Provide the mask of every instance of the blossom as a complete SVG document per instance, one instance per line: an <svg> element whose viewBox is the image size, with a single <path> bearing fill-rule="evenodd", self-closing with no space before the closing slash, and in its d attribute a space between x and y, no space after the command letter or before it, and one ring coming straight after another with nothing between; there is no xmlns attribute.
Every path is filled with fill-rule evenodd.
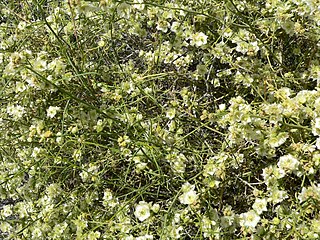
<svg viewBox="0 0 320 240"><path fill-rule="evenodd" d="M198 32L194 34L191 37L191 45L198 47L199 47L206 44L207 42L208 35L207 37L204 33L200 32Z"/></svg>
<svg viewBox="0 0 320 240"><path fill-rule="evenodd" d="M284 132L282 132L278 134L274 133L270 135L269 142L270 146L276 148L274 147L278 147L281 146L284 142L285 144L285 142L289 136L288 133Z"/></svg>
<svg viewBox="0 0 320 240"><path fill-rule="evenodd" d="M24 107L23 107L19 105L11 105L7 107L7 113L17 119L22 117L25 113L26 112Z"/></svg>
<svg viewBox="0 0 320 240"><path fill-rule="evenodd" d="M287 155L280 157L280 159L277 165L278 165L279 168L284 170L288 172L290 172L294 171L298 169L300 163L299 162L295 157L290 154L288 155Z"/></svg>
<svg viewBox="0 0 320 240"><path fill-rule="evenodd" d="M268 199L268 201L270 201L274 204L280 203L281 202L285 199L288 198L288 195L286 191L280 190L276 188L272 190Z"/></svg>
<svg viewBox="0 0 320 240"><path fill-rule="evenodd" d="M264 211L267 211L267 200L265 199L261 199L257 198L254 203L252 207L259 215Z"/></svg>
<svg viewBox="0 0 320 240"><path fill-rule="evenodd" d="M47 110L47 116L51 118L53 118L61 108L59 107L50 106Z"/></svg>
<svg viewBox="0 0 320 240"><path fill-rule="evenodd" d="M180 202L183 204L193 204L198 200L198 196L195 190L192 189L182 194L179 198Z"/></svg>
<svg viewBox="0 0 320 240"><path fill-rule="evenodd" d="M16 85L15 91L18 92L22 92L26 90L27 88L27 86L22 82L17 82Z"/></svg>
<svg viewBox="0 0 320 240"><path fill-rule="evenodd" d="M312 129L312 133L317 136L318 135L320 135L320 118L316 118L314 122L313 128Z"/></svg>
<svg viewBox="0 0 320 240"><path fill-rule="evenodd" d="M316 120L315 122L315 126L318 130L320 127L320 118L316 118L315 120Z"/></svg>
<svg viewBox="0 0 320 240"><path fill-rule="evenodd" d="M174 226L170 232L170 237L173 239L180 239L181 237L180 231L184 230L183 229L183 227L181 226L177 227L176 225L175 228Z"/></svg>
<svg viewBox="0 0 320 240"><path fill-rule="evenodd" d="M240 225L244 227L255 228L259 221L260 221L260 217L255 211L251 210L251 211L244 213L240 214Z"/></svg>
<svg viewBox="0 0 320 240"><path fill-rule="evenodd" d="M143 4L143 0L136 0L135 4L133 6L134 8L141 11L145 8L145 4Z"/></svg>
<svg viewBox="0 0 320 240"><path fill-rule="evenodd" d="M103 200L107 202L108 201L112 200L113 196L111 190L110 189L106 189L104 192Z"/></svg>
<svg viewBox="0 0 320 240"><path fill-rule="evenodd" d="M153 235L147 234L146 235L137 237L136 240L146 240L151 239L152 240L153 239Z"/></svg>
<svg viewBox="0 0 320 240"><path fill-rule="evenodd" d="M158 213L160 209L160 205L158 204L153 204L152 208L151 209L154 213Z"/></svg>
<svg viewBox="0 0 320 240"><path fill-rule="evenodd" d="M292 93L293 92L290 88L284 87L282 88L281 88L276 91L275 92L274 94L275 98L281 99L285 99L289 98L289 97Z"/></svg>
<svg viewBox="0 0 320 240"><path fill-rule="evenodd" d="M148 203L143 201L140 201L138 205L137 205L134 213L137 218L141 221L143 221L150 217L150 208Z"/></svg>
<svg viewBox="0 0 320 240"><path fill-rule="evenodd" d="M89 240L95 240L100 238L101 233L98 231L92 232L94 231L90 231L87 238Z"/></svg>
<svg viewBox="0 0 320 240"><path fill-rule="evenodd" d="M306 188L307 187L303 187L301 192L298 197L298 198L300 201L300 203L307 200L307 199L311 198L316 200L320 200L320 186L318 183L318 186L313 185Z"/></svg>
<svg viewBox="0 0 320 240"><path fill-rule="evenodd" d="M47 64L46 60L44 60L40 58L39 58L33 62L33 66L36 71L38 71L42 72L46 70L47 68Z"/></svg>
<svg viewBox="0 0 320 240"><path fill-rule="evenodd" d="M318 137L316 141L316 145L317 149L320 149L320 137Z"/></svg>
<svg viewBox="0 0 320 240"><path fill-rule="evenodd" d="M166 113L166 117L170 119L173 119L174 118L176 114L176 110L173 108L172 108L168 109L168 111Z"/></svg>
<svg viewBox="0 0 320 240"><path fill-rule="evenodd" d="M167 21L163 20L162 20L158 22L157 25L156 29L163 32L167 32L169 27L170 27L170 25Z"/></svg>
<svg viewBox="0 0 320 240"><path fill-rule="evenodd" d="M10 205L4 205L0 215L4 217L8 217L12 215L13 214L12 210L12 206Z"/></svg>
<svg viewBox="0 0 320 240"><path fill-rule="evenodd" d="M182 25L178 22L173 22L171 26L171 31L176 33L180 27Z"/></svg>

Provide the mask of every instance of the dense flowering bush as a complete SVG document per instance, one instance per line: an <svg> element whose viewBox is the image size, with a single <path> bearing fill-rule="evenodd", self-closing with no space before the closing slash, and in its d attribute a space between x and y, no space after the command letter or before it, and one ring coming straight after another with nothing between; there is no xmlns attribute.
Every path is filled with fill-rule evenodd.
<svg viewBox="0 0 320 240"><path fill-rule="evenodd" d="M0 227L0 239L138 239L320 239L320 176L320 0L277 0L245 1L231 0L119 1L115 0L15 1L6 0L0 3Z"/></svg>

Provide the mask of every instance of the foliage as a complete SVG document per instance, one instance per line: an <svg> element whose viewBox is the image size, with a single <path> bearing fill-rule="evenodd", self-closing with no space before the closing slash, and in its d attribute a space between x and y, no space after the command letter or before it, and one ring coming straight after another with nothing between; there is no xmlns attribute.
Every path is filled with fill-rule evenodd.
<svg viewBox="0 0 320 240"><path fill-rule="evenodd" d="M320 199L320 92L319 88L320 74L320 2L316 0L269 0L253 1L225 0L126 1L106 0L95 1L73 0L57 1L35 0L13 1L0 2L0 204L0 237L4 239L231 239L319 239L320 229L319 203Z"/></svg>

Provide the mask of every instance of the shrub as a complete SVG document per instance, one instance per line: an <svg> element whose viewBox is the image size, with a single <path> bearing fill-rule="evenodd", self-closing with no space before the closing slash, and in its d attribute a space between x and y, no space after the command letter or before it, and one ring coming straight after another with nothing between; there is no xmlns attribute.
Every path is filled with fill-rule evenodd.
<svg viewBox="0 0 320 240"><path fill-rule="evenodd" d="M320 13L317 1L233 1L148 1L144 0L128 1L105 0L95 1L74 0L58 1L28 1L2 1L0 23L0 144L1 148L0 201L0 236L5 239L255 239L318 239L320 232L319 208L320 192L319 172L320 164L320 93L319 88L320 70L319 59Z"/></svg>

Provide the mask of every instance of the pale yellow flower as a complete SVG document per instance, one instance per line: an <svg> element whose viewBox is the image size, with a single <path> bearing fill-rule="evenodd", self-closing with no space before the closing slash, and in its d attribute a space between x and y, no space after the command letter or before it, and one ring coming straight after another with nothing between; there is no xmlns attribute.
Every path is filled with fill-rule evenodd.
<svg viewBox="0 0 320 240"><path fill-rule="evenodd" d="M188 205L193 204L198 200L198 196L195 190L190 190L182 194L179 198L179 199L182 204L186 204Z"/></svg>
<svg viewBox="0 0 320 240"><path fill-rule="evenodd" d="M54 106L50 106L47 110L47 116L50 118L54 118L58 111L60 111L61 108L59 107Z"/></svg>
<svg viewBox="0 0 320 240"><path fill-rule="evenodd" d="M150 217L150 208L148 203L143 201L140 201L138 205L136 207L134 214L140 221L143 221Z"/></svg>
<svg viewBox="0 0 320 240"><path fill-rule="evenodd" d="M256 226L259 222L260 221L260 217L255 211L251 210L251 211L244 213L243 212L240 216L240 225L244 227L255 228Z"/></svg>
<svg viewBox="0 0 320 240"><path fill-rule="evenodd" d="M191 45L198 47L199 47L206 44L207 42L208 35L207 37L204 33L200 32L198 32L194 34L191 37Z"/></svg>

